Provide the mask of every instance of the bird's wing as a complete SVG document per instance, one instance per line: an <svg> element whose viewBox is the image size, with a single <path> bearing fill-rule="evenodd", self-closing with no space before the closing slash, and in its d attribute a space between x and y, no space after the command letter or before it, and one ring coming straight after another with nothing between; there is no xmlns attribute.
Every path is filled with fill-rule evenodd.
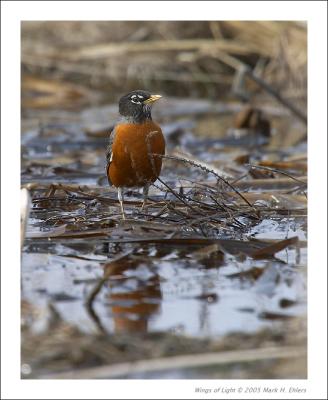
<svg viewBox="0 0 328 400"><path fill-rule="evenodd" d="M106 152L106 161L107 159L106 167L106 171L108 179L109 185L113 185L112 184L109 177L109 169L112 159L112 147L114 140L116 132L114 128L110 135L109 140L109 141Z"/></svg>

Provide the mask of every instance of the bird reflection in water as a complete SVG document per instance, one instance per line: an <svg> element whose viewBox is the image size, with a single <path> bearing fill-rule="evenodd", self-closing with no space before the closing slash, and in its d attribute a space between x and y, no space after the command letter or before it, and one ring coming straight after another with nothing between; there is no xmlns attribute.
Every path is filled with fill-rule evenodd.
<svg viewBox="0 0 328 400"><path fill-rule="evenodd" d="M104 276L91 293L87 303L87 307L90 315L101 331L105 332L104 327L94 309L93 304L96 297L102 289L108 291L107 297L114 324L114 333L146 333L148 329L149 320L155 315L160 312L160 305L162 297L160 286L160 280L152 262L136 256L129 254L104 265ZM147 273L139 273L138 269L145 271ZM128 276L124 273L129 271Z"/></svg>
<svg viewBox="0 0 328 400"><path fill-rule="evenodd" d="M161 294L158 274L157 276L151 278L146 282L142 282L141 286L134 290L130 291L114 293L110 292L109 297L111 302L113 302L112 311L115 329L115 332L147 332L148 328L149 319L154 315L160 311L160 304Z"/></svg>
<svg viewBox="0 0 328 400"><path fill-rule="evenodd" d="M220 267L224 262L224 254L217 243L206 246L191 243L187 245L181 245L177 251L176 247L159 245L139 247L128 252L105 265L103 277L90 293L87 303L87 308L91 317L101 331L106 332L101 321L94 308L94 300L102 289L106 294L106 306L113 321L115 333L144 333L149 331L149 324L151 320L160 314L162 298L161 279L157 272L161 261L167 260L170 256L179 261L184 260L187 267L191 259L195 261L195 265L202 270ZM209 291L205 284L201 295L196 298L202 303L199 320L202 327L206 325L206 319L208 315L207 308L211 302L217 302L217 296ZM174 269L174 262L169 265Z"/></svg>

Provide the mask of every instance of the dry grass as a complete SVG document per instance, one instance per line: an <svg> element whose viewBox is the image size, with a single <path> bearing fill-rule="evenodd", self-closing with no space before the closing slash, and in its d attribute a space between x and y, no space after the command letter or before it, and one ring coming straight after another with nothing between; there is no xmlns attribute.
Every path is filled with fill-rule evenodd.
<svg viewBox="0 0 328 400"><path fill-rule="evenodd" d="M228 21L195 22L191 21L179 22L126 21L92 22L24 22L22 26L22 61L24 73L80 83L92 88L104 89L112 100L116 99L117 93L137 87L151 87L155 90L161 90L170 95L179 96L204 96L218 99L230 91L236 70L225 63L227 57L233 57L237 60L246 64L259 76L275 87L285 98L293 100L299 107L306 109L307 28L305 23L297 22L256 21L252 22ZM251 97L262 92L253 82L246 82L246 89L251 92Z"/></svg>

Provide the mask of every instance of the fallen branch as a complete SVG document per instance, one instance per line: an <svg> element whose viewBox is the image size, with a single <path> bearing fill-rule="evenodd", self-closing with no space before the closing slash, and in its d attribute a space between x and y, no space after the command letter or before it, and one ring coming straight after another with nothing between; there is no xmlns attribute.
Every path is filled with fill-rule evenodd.
<svg viewBox="0 0 328 400"><path fill-rule="evenodd" d="M40 377L46 379L106 379L124 377L134 374L159 372L164 371L171 370L207 367L219 365L236 364L265 360L299 358L306 356L306 350L302 347L293 347L272 347L230 351L211 353L184 355L122 363L91 368L80 370L73 370L66 372L45 375Z"/></svg>
<svg viewBox="0 0 328 400"><path fill-rule="evenodd" d="M234 57L228 54L222 52L216 53L211 50L211 55L227 65L228 65L237 71L239 71L240 76L247 76L252 80L259 86L287 108L304 123L307 124L307 115L300 110L293 104L274 89L273 89L271 85L254 73L250 67L241 61Z"/></svg>
<svg viewBox="0 0 328 400"><path fill-rule="evenodd" d="M290 174L289 174L284 171L279 170L271 167L260 166L251 164L245 164L245 165L255 169L260 169L281 174L287 176L292 179L306 186L307 184L307 182L305 182L297 178L296 178Z"/></svg>
<svg viewBox="0 0 328 400"><path fill-rule="evenodd" d="M207 39L186 39L184 40L157 40L141 42L108 43L90 46L78 49L75 51L67 51L60 53L46 54L48 57L57 59L80 60L84 59L89 60L102 59L113 55L131 53L162 51L173 51L204 50L209 48L224 51L231 52L235 54L247 54L252 50L243 44L235 40L223 39L219 40Z"/></svg>

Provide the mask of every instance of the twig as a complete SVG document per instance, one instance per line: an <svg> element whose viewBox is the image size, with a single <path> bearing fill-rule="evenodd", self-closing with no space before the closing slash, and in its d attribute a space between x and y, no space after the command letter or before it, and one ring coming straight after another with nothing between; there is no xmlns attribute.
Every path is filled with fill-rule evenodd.
<svg viewBox="0 0 328 400"><path fill-rule="evenodd" d="M274 168L262 166L259 166L251 164L245 164L246 166L250 166L251 168L267 170L268 171L278 173L287 176L296 181L306 186L307 184L307 183L301 180L296 178L293 176L289 174L284 171L279 170Z"/></svg>
<svg viewBox="0 0 328 400"><path fill-rule="evenodd" d="M172 160L179 161L190 164L198 168L199 168L208 173L210 173L217 177L218 179L222 181L234 191L237 195L243 199L245 203L249 206L257 213L257 211L255 207L236 189L227 181L219 175L214 171L200 164L190 160L183 158L172 156L157 154L152 154L163 158L170 159Z"/></svg>
<svg viewBox="0 0 328 400"><path fill-rule="evenodd" d="M244 181L240 181L235 184L241 190L246 189L250 190L254 188L258 190L262 189L263 190L274 190L272 189L279 190L290 189L296 186L299 187L300 185L299 183L295 183L295 181L290 178L286 178L266 179L256 179ZM306 180L307 178L306 176L302 176L301 179Z"/></svg>
<svg viewBox="0 0 328 400"><path fill-rule="evenodd" d="M197 211L194 207L189 204L179 195L168 185L160 178L158 177L157 179L170 191L173 195L189 208L196 213L197 213Z"/></svg>

